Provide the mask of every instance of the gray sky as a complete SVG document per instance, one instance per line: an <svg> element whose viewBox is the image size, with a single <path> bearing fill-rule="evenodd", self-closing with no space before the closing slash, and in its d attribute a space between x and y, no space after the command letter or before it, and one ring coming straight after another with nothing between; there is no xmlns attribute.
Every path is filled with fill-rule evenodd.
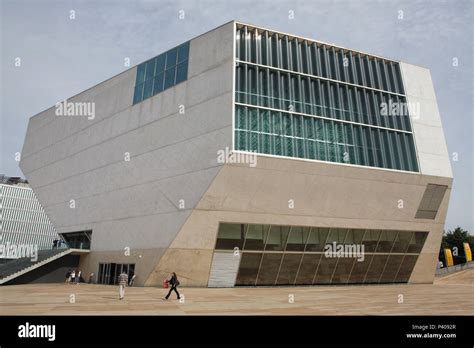
<svg viewBox="0 0 474 348"><path fill-rule="evenodd" d="M431 72L450 154L458 152L458 161L452 161L454 183L446 226L448 230L459 225L473 233L473 95L473 33L472 29L474 1L286 1L271 0L169 1L135 1L131 0L111 1L13 1L1 0L1 63L0 172L13 176L23 176L15 159L15 153L21 150L29 117L128 68L124 66L124 59L129 56L132 66L233 19L335 44L427 67ZM21 67L15 67L15 57L21 57ZM70 10L75 10L75 20L70 19ZM180 10L184 11L185 19L179 19ZM289 19L289 11L294 11L294 19ZM457 58L459 66L453 66L453 58ZM399 11L403 11L403 19L399 19Z"/></svg>

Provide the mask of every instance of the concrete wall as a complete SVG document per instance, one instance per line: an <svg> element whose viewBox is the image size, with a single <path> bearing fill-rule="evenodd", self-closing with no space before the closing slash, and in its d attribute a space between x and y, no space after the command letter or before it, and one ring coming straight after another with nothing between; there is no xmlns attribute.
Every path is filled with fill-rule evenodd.
<svg viewBox="0 0 474 348"><path fill-rule="evenodd" d="M407 101L419 107L419 115L414 115L411 112L413 129L420 167L421 174L449 177L453 178L449 156L445 140L441 119L438 108L433 84L431 79L431 75L428 69L401 62L401 69Z"/></svg>
<svg viewBox="0 0 474 348"><path fill-rule="evenodd" d="M124 248L129 247L133 253L142 255L143 259L137 262L137 285L143 284L149 273L172 241L222 166L217 161L217 150L232 146L232 123L233 23L229 23L190 41L188 80L136 105L132 105L136 71L135 67L69 99L68 102L93 102L96 106L96 117L92 120L82 117L57 117L53 107L31 118L27 130L20 166L48 215L59 233L88 229L93 230L90 256L82 257L81 266L85 273L97 272L98 262L134 263L124 253ZM185 113L179 113L180 104L185 106ZM126 153L130 153L130 161L125 161ZM75 207L71 208L70 200L74 200Z"/></svg>

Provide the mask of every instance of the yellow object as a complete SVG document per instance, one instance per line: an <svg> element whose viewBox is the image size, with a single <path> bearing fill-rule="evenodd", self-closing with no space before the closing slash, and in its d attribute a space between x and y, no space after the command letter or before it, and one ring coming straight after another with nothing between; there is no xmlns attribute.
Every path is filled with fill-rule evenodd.
<svg viewBox="0 0 474 348"><path fill-rule="evenodd" d="M466 260L466 262L468 262L472 261L472 254L469 243L465 242L463 243L464 247L465 254Z"/></svg>
<svg viewBox="0 0 474 348"><path fill-rule="evenodd" d="M446 267L452 266L454 265L453 260L453 258L451 250L448 248L444 249L444 250L446 262Z"/></svg>

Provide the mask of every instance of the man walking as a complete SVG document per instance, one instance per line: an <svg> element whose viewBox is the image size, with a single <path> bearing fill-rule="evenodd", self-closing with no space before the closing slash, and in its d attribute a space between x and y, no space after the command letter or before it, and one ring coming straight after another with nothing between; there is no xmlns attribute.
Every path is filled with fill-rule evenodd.
<svg viewBox="0 0 474 348"><path fill-rule="evenodd" d="M128 274L123 271L122 272L118 277L119 285L119 298L121 301L124 297L125 293L125 287L128 283Z"/></svg>

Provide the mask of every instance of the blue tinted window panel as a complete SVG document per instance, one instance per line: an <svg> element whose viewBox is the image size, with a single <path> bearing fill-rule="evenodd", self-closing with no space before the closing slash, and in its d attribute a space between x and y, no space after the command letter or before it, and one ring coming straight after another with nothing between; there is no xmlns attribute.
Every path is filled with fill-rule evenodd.
<svg viewBox="0 0 474 348"><path fill-rule="evenodd" d="M150 80L145 81L144 86L143 95L143 99L149 98L153 93L153 79L148 79Z"/></svg>
<svg viewBox="0 0 474 348"><path fill-rule="evenodd" d="M137 70L136 81L136 85L137 85L144 82L145 78L145 75L146 65L147 64L143 63L139 65L138 64Z"/></svg>
<svg viewBox="0 0 474 348"><path fill-rule="evenodd" d="M177 49L172 49L166 53L166 69L168 69L175 66L177 62Z"/></svg>
<svg viewBox="0 0 474 348"><path fill-rule="evenodd" d="M145 80L148 80L153 78L155 73L155 66L156 60L154 59L152 59L146 62L146 76Z"/></svg>
<svg viewBox="0 0 474 348"><path fill-rule="evenodd" d="M176 80L176 84L177 84L186 80L187 80L188 62L186 61L177 65Z"/></svg>
<svg viewBox="0 0 474 348"><path fill-rule="evenodd" d="M178 47L178 58L177 62L180 63L185 61L188 60L189 52L189 42L186 42Z"/></svg>
<svg viewBox="0 0 474 348"><path fill-rule="evenodd" d="M159 73L155 78L154 80L153 95L155 95L160 92L163 91L164 77L164 73Z"/></svg>
<svg viewBox="0 0 474 348"><path fill-rule="evenodd" d="M155 73L156 75L162 72L164 72L165 68L166 55L164 54L160 54L156 59Z"/></svg>
<svg viewBox="0 0 474 348"><path fill-rule="evenodd" d="M165 90L171 87L175 84L175 79L176 69L175 67L165 71L165 77L164 88Z"/></svg>
<svg viewBox="0 0 474 348"><path fill-rule="evenodd" d="M134 92L134 97L133 104L135 104L141 101L142 101L143 89L143 84L140 84L136 86Z"/></svg>

